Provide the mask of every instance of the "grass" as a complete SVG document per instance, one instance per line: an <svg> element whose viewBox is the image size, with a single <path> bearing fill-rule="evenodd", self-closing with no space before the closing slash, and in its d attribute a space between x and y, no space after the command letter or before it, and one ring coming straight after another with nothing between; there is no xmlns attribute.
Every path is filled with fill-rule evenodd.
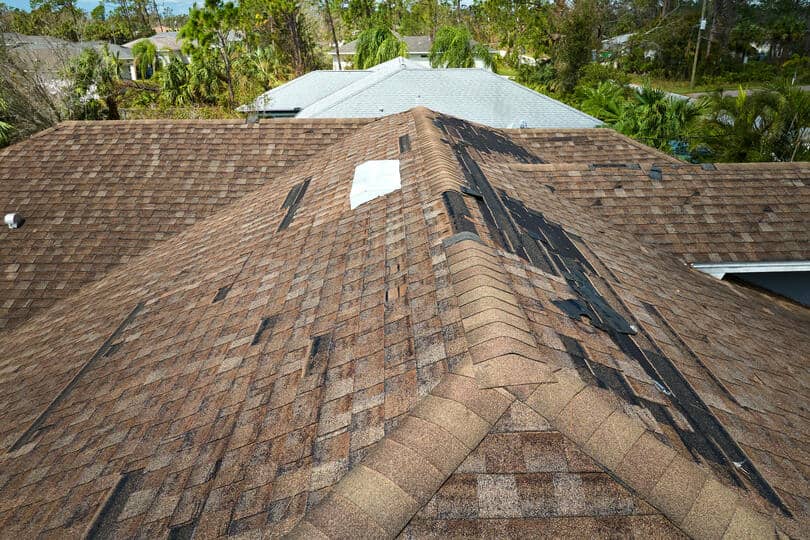
<svg viewBox="0 0 810 540"><path fill-rule="evenodd" d="M740 85L746 89L763 87L765 83L755 81L751 81L742 83L704 84L696 84L694 88L689 88L689 80L681 81L677 81L661 79L652 79L650 82L653 87L669 92L681 94L687 94L699 92L711 93L720 90L736 90ZM642 84L647 81L639 76L630 76L633 83Z"/></svg>

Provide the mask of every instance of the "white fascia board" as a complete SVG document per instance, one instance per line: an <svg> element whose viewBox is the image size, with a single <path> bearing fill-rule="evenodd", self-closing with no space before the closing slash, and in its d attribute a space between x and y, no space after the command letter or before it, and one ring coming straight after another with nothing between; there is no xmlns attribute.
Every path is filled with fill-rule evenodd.
<svg viewBox="0 0 810 540"><path fill-rule="evenodd" d="M774 261L770 262L738 262L716 263L691 263L692 267L719 279L723 278L725 274L754 273L797 272L810 271L810 261Z"/></svg>

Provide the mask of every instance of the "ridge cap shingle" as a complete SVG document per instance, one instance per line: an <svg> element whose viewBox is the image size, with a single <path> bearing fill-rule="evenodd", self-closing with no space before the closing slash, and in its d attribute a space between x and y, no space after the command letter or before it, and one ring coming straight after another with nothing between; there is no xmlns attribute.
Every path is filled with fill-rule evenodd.
<svg viewBox="0 0 810 540"><path fill-rule="evenodd" d="M527 341L535 342L532 334L519 328L521 318L527 322L527 315L490 308L486 284L476 285L465 292L464 281L456 282L459 271L475 267L484 278L508 280L502 267L498 277L499 255L493 249L465 235L460 241L444 243L455 299L469 290L478 292L468 304L476 304L471 311L462 311L461 317L470 353L457 372L447 372L438 386L419 402L404 421L381 440L376 449L335 485L332 495L308 512L291 533L291 538L316 533L330 536L329 526L342 516L350 529L372 521L385 530L387 536L395 537L484 438L499 417L517 399L542 416L617 479L666 516L674 525L693 538L734 538L743 533L763 538L780 535L774 521L752 510L736 492L720 483L713 475L695 463L685 459L662 442L637 419L626 414L615 400L606 399L601 390L582 381L574 369L551 366ZM472 321L480 312L490 315L486 337L471 342L469 331L480 328ZM407 463L397 462L391 443L407 448L424 459ZM498 296L505 305L512 296L517 312L521 313L517 299L498 282ZM488 406L488 414L481 411L480 401L494 398L500 405ZM347 514L341 499L349 499L356 512ZM479 346L500 339L497 349ZM420 492L407 486L421 482ZM390 482L398 489L383 489Z"/></svg>

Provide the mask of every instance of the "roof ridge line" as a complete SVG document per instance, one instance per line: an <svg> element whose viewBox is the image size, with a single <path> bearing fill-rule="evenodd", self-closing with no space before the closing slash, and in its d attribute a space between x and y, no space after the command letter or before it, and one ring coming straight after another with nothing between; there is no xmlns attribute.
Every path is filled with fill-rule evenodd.
<svg viewBox="0 0 810 540"><path fill-rule="evenodd" d="M327 497L305 514L289 534L288 538L309 538L351 537L361 530L373 531L380 537L396 537L420 509L426 504L453 473L475 449L516 398L505 390L497 388L481 388L475 378L474 368L469 358L454 370L445 373L439 383L401 420L397 426L377 443L374 449L338 482Z"/></svg>
<svg viewBox="0 0 810 540"><path fill-rule="evenodd" d="M465 183L464 177L457 160L450 147L443 139L441 132L433 123L436 113L423 106L417 106L410 111L414 119L417 136L416 142L422 155L422 166L428 174L426 175L434 196L439 197L444 191L460 191L461 186Z"/></svg>
<svg viewBox="0 0 810 540"><path fill-rule="evenodd" d="M487 339L499 337L500 346L493 347L471 336L479 330L476 319L478 313L493 313L486 299L477 296L465 306L460 306L463 326L469 342L473 366L489 361L487 355L497 355L497 371L490 380L485 370L483 380L487 384L501 380L503 389L514 392L518 399L549 421L551 425L572 441L613 476L658 510L683 531L694 538L735 538L747 533L757 537L776 537L778 529L775 522L750 508L736 492L722 484L709 472L697 464L678 455L676 451L662 442L637 419L625 414L618 401L606 399L602 390L584 382L574 369L560 369L550 373L550 367L535 350L537 361L532 363L523 362L519 365L527 367L515 374L520 377L514 380L507 372L515 356L526 358L527 341L509 336L504 340L504 327L496 317L491 317L494 332ZM472 267L480 268L484 279L494 279L492 267L496 264L502 268L499 255L494 249L466 236L447 250L450 273ZM504 304L509 302L511 295L503 290L503 284L499 281L499 287L492 289ZM454 291L459 294L489 286L485 285L470 286L467 290L462 284L462 289ZM526 384L533 385L529 392L508 387ZM507 332L519 332L513 325ZM476 373L477 380L482 381L481 373ZM485 259L487 266L480 265Z"/></svg>
<svg viewBox="0 0 810 540"><path fill-rule="evenodd" d="M439 384L412 409L393 431L387 434L373 451L335 485L330 495L304 516L290 533L291 538L328 538L335 531L375 530L380 536L395 537L478 445L517 398L503 387L521 384L547 382L554 379L550 369L537 353L536 343L527 326L527 317L520 307L516 296L504 290L505 284L493 288L487 280L504 279L505 271L491 249L465 235L456 235L445 240L444 245L455 296L458 300L464 292L477 291L482 293L459 307L470 353L456 369L445 374ZM425 111L416 112L417 122L435 132L435 143L442 144ZM483 280L467 277L469 268Z"/></svg>

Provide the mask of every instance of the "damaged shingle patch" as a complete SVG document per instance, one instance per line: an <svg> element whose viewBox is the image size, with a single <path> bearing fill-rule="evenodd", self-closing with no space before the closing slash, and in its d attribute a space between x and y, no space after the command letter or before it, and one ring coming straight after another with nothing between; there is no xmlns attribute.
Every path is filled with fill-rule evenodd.
<svg viewBox="0 0 810 540"><path fill-rule="evenodd" d="M140 489L143 477L143 469L122 474L118 481L113 488L86 535L87 540L115 538L118 518L124 509L131 495Z"/></svg>
<svg viewBox="0 0 810 540"><path fill-rule="evenodd" d="M284 230L289 226L293 219L300 203L303 198L310 183L311 177L300 183L293 186L287 196L281 208L287 208L287 212L279 226L278 231Z"/></svg>
<svg viewBox="0 0 810 540"><path fill-rule="evenodd" d="M31 441L38 432L40 428L51 413L60 406L78 384L83 375L92 368L95 363L102 357L106 355L114 345L113 344L133 321L144 307L144 303L140 301L88 361L82 367L49 405L34 421L30 426L16 441L10 448L10 451L15 451Z"/></svg>
<svg viewBox="0 0 810 540"><path fill-rule="evenodd" d="M266 317L262 319L251 343L251 345L255 345L259 343L266 332L271 332L276 322L277 316L273 315L275 316Z"/></svg>

